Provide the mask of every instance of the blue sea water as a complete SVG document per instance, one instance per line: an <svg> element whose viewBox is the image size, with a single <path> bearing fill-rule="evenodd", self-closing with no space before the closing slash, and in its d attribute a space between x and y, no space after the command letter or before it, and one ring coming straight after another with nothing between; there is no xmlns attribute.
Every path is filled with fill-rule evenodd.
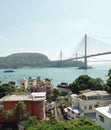
<svg viewBox="0 0 111 130"><path fill-rule="evenodd" d="M43 79L48 78L49 78L53 79L53 83L56 88L57 84L62 83L60 82L65 82L72 83L78 76L82 75L86 75L86 74L94 78L95 78L99 77L105 81L106 81L108 77L107 78L108 71L111 67L111 64L104 64L102 65L93 65L94 68L92 69L84 70L73 67L63 68L40 68L24 69L15 69L15 72L11 73L6 73L2 72L5 70L1 69L0 72L0 81L4 82L15 81L17 85L19 85L20 79L24 77L27 78L31 76L31 77L35 78L39 76Z"/></svg>

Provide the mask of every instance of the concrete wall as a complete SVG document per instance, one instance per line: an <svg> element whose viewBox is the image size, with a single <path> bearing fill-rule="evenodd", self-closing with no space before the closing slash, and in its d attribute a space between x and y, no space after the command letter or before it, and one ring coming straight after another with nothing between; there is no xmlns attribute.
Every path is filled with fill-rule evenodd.
<svg viewBox="0 0 111 130"><path fill-rule="evenodd" d="M105 130L111 130L111 119L107 118L106 116L102 114L97 111L96 112L96 120L97 118L96 122L97 124L102 126ZM103 116L104 120L104 121L103 123L100 119L100 115Z"/></svg>
<svg viewBox="0 0 111 130"><path fill-rule="evenodd" d="M76 107L78 106L82 111L83 109L84 113L90 113L93 112L91 113L95 112L95 109L93 108L100 106L106 106L110 104L111 100L84 100L80 98L76 97L74 97L72 98L71 96L72 102L72 108L73 106ZM92 105L92 110L91 108Z"/></svg>

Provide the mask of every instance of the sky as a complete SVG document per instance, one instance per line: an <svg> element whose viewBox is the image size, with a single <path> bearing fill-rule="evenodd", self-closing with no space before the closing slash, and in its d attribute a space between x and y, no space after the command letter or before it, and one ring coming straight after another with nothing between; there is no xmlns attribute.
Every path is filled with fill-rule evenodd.
<svg viewBox="0 0 111 130"><path fill-rule="evenodd" d="M50 60L58 60L59 58L60 51L64 52L63 53L64 57L70 57L74 52L75 48L84 36L86 34L87 34L93 37L98 37L110 40L111 41L111 0L0 0L0 56L6 56L15 53L28 52L32 52L41 53L47 55Z"/></svg>

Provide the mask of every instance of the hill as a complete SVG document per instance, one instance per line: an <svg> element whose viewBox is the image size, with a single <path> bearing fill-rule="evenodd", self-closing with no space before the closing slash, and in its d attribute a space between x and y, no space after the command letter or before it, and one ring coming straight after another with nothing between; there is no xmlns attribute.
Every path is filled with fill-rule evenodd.
<svg viewBox="0 0 111 130"><path fill-rule="evenodd" d="M13 54L5 57L0 57L0 69L12 68L16 68L31 67L31 68L38 67L78 67L82 65L83 63L80 61L67 61L69 60L61 61L50 61L46 55L38 53L15 53L17 54Z"/></svg>
<svg viewBox="0 0 111 130"><path fill-rule="evenodd" d="M50 65L50 61L47 56L44 55L39 53L15 53L17 54L13 54L6 57L1 57L0 60L0 68L15 68L30 67L43 67L48 66L49 63Z"/></svg>

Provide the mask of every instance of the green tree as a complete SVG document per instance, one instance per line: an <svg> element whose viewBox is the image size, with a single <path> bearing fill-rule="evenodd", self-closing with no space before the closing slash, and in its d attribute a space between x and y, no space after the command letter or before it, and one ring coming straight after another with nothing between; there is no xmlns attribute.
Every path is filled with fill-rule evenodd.
<svg viewBox="0 0 111 130"><path fill-rule="evenodd" d="M100 126L96 125L95 122L94 122L86 117L81 117L83 118L78 118L73 120L67 121L66 122L64 125L65 130L105 130Z"/></svg>
<svg viewBox="0 0 111 130"><path fill-rule="evenodd" d="M50 123L50 121L39 121L38 124L32 126L27 129L28 130L105 130L100 126L96 125L95 122L94 122L86 117L81 117L83 118L79 118L63 122L58 122L55 124Z"/></svg>
<svg viewBox="0 0 111 130"><path fill-rule="evenodd" d="M27 129L28 130L51 130L51 124L47 123L49 122L43 121L39 121L37 125L32 126Z"/></svg>
<svg viewBox="0 0 111 130"><path fill-rule="evenodd" d="M14 115L14 114L13 110L8 110L4 112L5 118L6 119L12 118Z"/></svg>
<svg viewBox="0 0 111 130"><path fill-rule="evenodd" d="M72 92L77 93L79 93L80 90L83 90L89 88L88 83L91 78L87 75L82 75L80 76L71 84L70 85Z"/></svg>
<svg viewBox="0 0 111 130"><path fill-rule="evenodd" d="M16 117L18 121L22 121L28 119L29 115L29 114L26 110L26 104L23 102L18 102L15 107L14 110L14 114Z"/></svg>
<svg viewBox="0 0 111 130"><path fill-rule="evenodd" d="M104 83L102 79L98 78L92 78L87 75L82 75L78 77L74 82L70 84L71 89L73 93L79 93L80 90L88 89L97 90L103 90L104 88Z"/></svg>
<svg viewBox="0 0 111 130"><path fill-rule="evenodd" d="M58 98L59 93L58 89L54 88L53 93L53 100L57 99L57 96Z"/></svg>
<svg viewBox="0 0 111 130"><path fill-rule="evenodd" d="M107 86L106 90L111 93L111 68L108 72L108 78L106 82L106 86Z"/></svg>
<svg viewBox="0 0 111 130"><path fill-rule="evenodd" d="M90 125L85 125L84 126L80 126L80 127L76 129L78 130L103 130L105 129L100 126L95 125L89 126Z"/></svg>
<svg viewBox="0 0 111 130"><path fill-rule="evenodd" d="M63 124L58 123L54 125L51 127L51 130L64 130L64 128Z"/></svg>
<svg viewBox="0 0 111 130"><path fill-rule="evenodd" d="M50 120L49 120L51 124L56 124L57 122L57 120L53 114L50 118Z"/></svg>
<svg viewBox="0 0 111 130"><path fill-rule="evenodd" d="M15 86L15 82L13 81L9 81L8 84Z"/></svg>
<svg viewBox="0 0 111 130"><path fill-rule="evenodd" d="M1 81L0 86L0 97L2 97L6 95L6 94L10 94L14 92L15 92L16 86L15 87L15 82L11 81L8 83L2 83Z"/></svg>
<svg viewBox="0 0 111 130"><path fill-rule="evenodd" d="M111 67L108 72L108 76L111 77Z"/></svg>
<svg viewBox="0 0 111 130"><path fill-rule="evenodd" d="M31 118L30 116L26 122L26 129L33 126L38 124L38 121L35 116L31 116Z"/></svg>

